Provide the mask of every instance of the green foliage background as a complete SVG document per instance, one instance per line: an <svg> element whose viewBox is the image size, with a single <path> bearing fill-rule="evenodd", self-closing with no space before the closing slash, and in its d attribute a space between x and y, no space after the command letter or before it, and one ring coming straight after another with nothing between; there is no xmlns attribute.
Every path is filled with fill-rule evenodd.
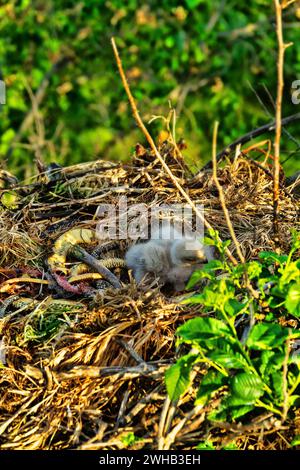
<svg viewBox="0 0 300 470"><path fill-rule="evenodd" d="M45 162L56 161L62 165L101 158L123 160L129 159L134 144L143 139L133 120L116 67L110 44L110 36L116 36L124 64L143 119L148 120L153 115L168 115L169 100L178 112L177 132L188 144L186 155L198 168L210 158L213 121L221 122L217 147L222 147L253 128L271 120L256 98L251 87L258 91L272 116L275 112L262 85L266 85L272 96L276 97L276 55L277 51L273 2L269 0L256 0L252 2L241 2L237 0L152 0L146 3L138 0L85 0L81 1L43 0L11 0L0 3L0 69L7 86L7 103L1 108L0 135L0 156L5 160L13 138L31 105L26 82L35 93L45 75L59 58L68 57L69 61L52 76L40 109L42 115L46 141L42 151ZM300 3L284 11L285 40L295 42L286 52L285 78L284 115L299 112L299 106L291 103L291 84L300 76ZM28 177L33 169L34 152L32 146L35 142L36 124L32 125L10 155L7 164L9 170ZM297 153L285 164L288 174L297 169ZM295 150L295 144L283 137L283 151ZM151 134L157 136L161 123L157 121L150 125ZM289 126L289 130L297 139L297 123Z"/></svg>

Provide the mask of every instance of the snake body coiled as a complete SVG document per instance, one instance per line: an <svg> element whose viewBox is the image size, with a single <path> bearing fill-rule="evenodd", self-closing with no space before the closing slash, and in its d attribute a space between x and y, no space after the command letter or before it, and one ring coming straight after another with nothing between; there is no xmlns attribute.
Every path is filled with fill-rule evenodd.
<svg viewBox="0 0 300 470"><path fill-rule="evenodd" d="M48 259L48 265L57 282L65 289L76 294L76 287L71 285L71 283L102 279L107 280L114 288L120 288L121 284L118 279L110 270L114 268L124 268L126 265L123 259L114 257L98 260L83 249L79 244L91 244L98 240L94 230L81 228L75 228L61 235L54 243L54 253ZM70 254L82 262L70 269L66 267L67 257ZM90 267L95 272L88 272ZM62 274L66 277L61 279Z"/></svg>

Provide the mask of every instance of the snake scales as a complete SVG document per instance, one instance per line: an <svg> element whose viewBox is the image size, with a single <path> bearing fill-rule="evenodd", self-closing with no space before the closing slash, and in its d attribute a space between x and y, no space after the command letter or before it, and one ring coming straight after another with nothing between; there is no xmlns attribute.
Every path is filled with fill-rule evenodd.
<svg viewBox="0 0 300 470"><path fill-rule="evenodd" d="M48 259L48 263L51 273L55 275L55 279L60 282L57 272L63 273L67 277L67 281L70 285L76 282L81 282L89 280L105 279L116 288L121 288L120 282L117 278L110 270L114 268L124 268L126 265L123 259L114 257L98 260L92 255L85 251L79 244L91 244L97 241L96 231L84 228L75 228L68 231L62 235L54 242L53 253ZM67 256L71 254L83 263L71 268L66 267ZM93 252L98 255L101 251L101 246ZM94 272L88 272L90 266Z"/></svg>

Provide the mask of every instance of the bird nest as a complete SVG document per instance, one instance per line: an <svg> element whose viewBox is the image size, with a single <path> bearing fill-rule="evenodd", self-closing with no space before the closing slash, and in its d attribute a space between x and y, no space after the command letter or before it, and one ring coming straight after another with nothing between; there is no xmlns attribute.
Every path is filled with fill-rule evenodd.
<svg viewBox="0 0 300 470"><path fill-rule="evenodd" d="M167 288L162 290L154 286L146 291L138 288L125 267L115 267L112 272L121 283L119 289L106 285L103 290L92 276L82 284L93 285L93 293L84 290L73 292L56 282L51 275L47 261L55 249L55 241L71 230L95 230L99 208L106 204L118 205L121 197L126 196L127 204L145 204L149 207L160 204L187 203L151 151L138 145L130 164L120 164L101 161L54 169L38 176L34 182L3 189L0 217L0 304L1 353L0 449L110 449L135 448L191 449L210 435L219 449L234 435L239 448L282 449L288 447L284 437L291 431L287 428L278 430L269 416L261 416L244 427L227 423L212 424L205 418L217 400L201 410L194 406L195 386L175 405L168 404L163 375L176 358L175 331L181 323L201 313L199 306L180 304L183 293L176 294ZM217 172L238 241L246 259L255 259L260 250L274 250L272 219L273 182L269 170L254 161L255 149L248 154L227 162ZM195 204L204 205L206 219L224 240L230 238L227 223L220 203L218 191L210 168L192 176L177 147L165 141L159 150L174 176ZM300 204L294 193L287 188L282 178L279 211L280 234L279 245L284 252L289 249L292 229L300 226L298 219ZM123 259L130 240L123 238L103 256ZM98 247L85 243L85 250L90 253ZM197 370L196 382L204 371Z"/></svg>

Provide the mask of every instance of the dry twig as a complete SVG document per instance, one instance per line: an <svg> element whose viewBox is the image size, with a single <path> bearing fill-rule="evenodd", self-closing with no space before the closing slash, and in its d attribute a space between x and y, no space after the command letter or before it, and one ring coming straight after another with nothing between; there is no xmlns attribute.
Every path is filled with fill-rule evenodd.
<svg viewBox="0 0 300 470"><path fill-rule="evenodd" d="M292 44L285 44L283 39L282 20L282 5L280 0L274 0L274 3L276 15L276 30L278 45L277 72L277 87L276 110L276 122L274 148L274 163L273 176L274 180L273 193L273 224L275 239L278 239L279 232L278 221L279 189L280 163L280 144L282 124L281 116L282 114L282 99L284 84L284 55L286 48Z"/></svg>
<svg viewBox="0 0 300 470"><path fill-rule="evenodd" d="M217 135L218 127L219 123L216 121L214 126L213 137L212 155L213 169L213 178L218 190L219 194L220 202L224 213L231 237L235 245L237 253L240 259L241 263L245 263L245 259L237 239L231 222L229 213L226 204L223 189L218 179L217 172L217 162L216 155L217 139Z"/></svg>
<svg viewBox="0 0 300 470"><path fill-rule="evenodd" d="M276 120L271 122L253 130L240 137L233 142L222 150L217 154L217 161L219 161L223 158L230 155L238 145L242 145L265 133L274 131L276 127ZM283 126L295 121L300 120L300 113L295 113L297 114L291 115L286 117L281 120L281 125ZM210 161L203 166L199 173L212 167L212 162Z"/></svg>

